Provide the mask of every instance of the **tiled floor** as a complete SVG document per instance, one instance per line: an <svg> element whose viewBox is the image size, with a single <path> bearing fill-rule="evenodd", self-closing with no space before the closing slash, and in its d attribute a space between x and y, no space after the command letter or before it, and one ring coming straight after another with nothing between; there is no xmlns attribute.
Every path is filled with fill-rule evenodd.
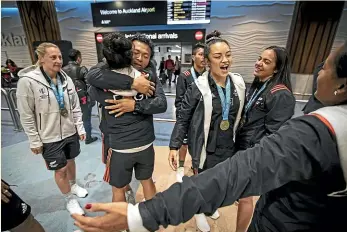
<svg viewBox="0 0 347 232"><path fill-rule="evenodd" d="M48 232L72 232L75 228L72 220L64 208L64 200L61 196L53 178L53 173L46 170L45 165L41 157L33 155L30 150L26 135L22 132L17 132L13 131L13 126L8 125L11 121L8 112L1 111L1 144L2 148L1 155L1 177L11 184L19 185L13 189L28 203L32 206L33 213ZM101 161L101 142L99 141L89 145L81 144L81 153L76 160L77 164L77 175L80 183L88 189L90 195L85 199L80 200L81 204L89 202L109 202L111 199L111 191L110 186L102 182L102 178L104 170L104 166ZM170 169L167 162L168 146L171 133L174 124L170 122L155 122L155 131L156 135L155 146L161 146L156 148L156 160L154 176L158 190L164 190L175 181L175 174ZM236 206L231 206L221 209L221 218L216 221L208 219L211 225L212 231L234 231L235 224ZM174 98L168 97L168 109L166 113L154 116L156 118L175 119ZM192 220L176 228L169 228L165 231L195 231L195 227L194 218ZM93 129L94 134L100 137L100 133L98 127L99 123L96 108L92 111L94 115L92 119ZM296 116L301 115L302 103L297 103L296 108ZM175 88L174 85L170 89L165 86L165 92L170 93L174 93ZM138 200L142 199L142 191L140 188L137 194ZM134 189L138 188L138 182L133 180L132 185ZM2 107L6 107L3 100L2 98Z"/></svg>

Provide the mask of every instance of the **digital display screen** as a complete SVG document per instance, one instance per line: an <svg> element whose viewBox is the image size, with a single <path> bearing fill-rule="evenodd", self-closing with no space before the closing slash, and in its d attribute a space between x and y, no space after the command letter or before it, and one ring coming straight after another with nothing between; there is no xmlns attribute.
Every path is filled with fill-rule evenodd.
<svg viewBox="0 0 347 232"><path fill-rule="evenodd" d="M204 43L205 41L206 29L196 29L192 30L166 30L144 31L116 31L122 34L127 38L131 37L138 33L144 34L147 38L151 39L155 43L179 43L184 42L192 44L195 44L199 42ZM103 39L111 32L101 32L103 33L96 32L95 34L96 48L97 46L98 61L101 61L103 57L102 48Z"/></svg>
<svg viewBox="0 0 347 232"><path fill-rule="evenodd" d="M180 24L199 24L210 23L211 11L211 0L194 0L188 1L182 0L184 1L174 0L167 0L167 25Z"/></svg>
<svg viewBox="0 0 347 232"><path fill-rule="evenodd" d="M109 2L91 3L91 7L94 27L105 27L128 26L158 25L167 25L167 1L115 1L113 2Z"/></svg>
<svg viewBox="0 0 347 232"><path fill-rule="evenodd" d="M189 1L183 0L168 0L166 1L119 1L107 2L91 3L93 22L94 27L106 27L129 26L160 25L189 24L203 24L210 23L211 13L211 0L193 0Z"/></svg>

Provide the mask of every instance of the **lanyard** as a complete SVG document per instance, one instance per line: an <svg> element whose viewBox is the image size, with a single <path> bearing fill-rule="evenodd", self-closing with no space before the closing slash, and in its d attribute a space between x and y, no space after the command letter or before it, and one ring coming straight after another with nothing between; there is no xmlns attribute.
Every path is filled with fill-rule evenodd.
<svg viewBox="0 0 347 232"><path fill-rule="evenodd" d="M255 100L257 100L259 96L265 89L269 81L270 80L266 81L260 89L261 90L257 91L255 90L252 95L245 108L244 116L245 115L246 115L248 111L249 111L253 104Z"/></svg>
<svg viewBox="0 0 347 232"><path fill-rule="evenodd" d="M64 102L64 95L63 88L62 84L61 79L58 75L57 78L57 86L54 84L52 80L45 71L41 68L42 73L43 73L46 80L47 80L51 87L58 102L60 110L61 110L65 109Z"/></svg>
<svg viewBox="0 0 347 232"><path fill-rule="evenodd" d="M193 77L193 78L195 82L197 78L196 73L193 66L192 68L191 66L191 73Z"/></svg>
<svg viewBox="0 0 347 232"><path fill-rule="evenodd" d="M219 96L221 101L222 109L222 115L223 121L228 121L229 109L230 109L231 97L231 87L230 78L228 75L227 77L226 92L225 96L222 88L222 87L217 84L216 84Z"/></svg>

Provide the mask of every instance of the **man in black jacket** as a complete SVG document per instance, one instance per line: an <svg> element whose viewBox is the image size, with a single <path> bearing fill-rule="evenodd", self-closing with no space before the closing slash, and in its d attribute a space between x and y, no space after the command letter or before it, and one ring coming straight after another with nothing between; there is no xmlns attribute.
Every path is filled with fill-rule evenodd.
<svg viewBox="0 0 347 232"><path fill-rule="evenodd" d="M64 68L63 66L63 71L73 80L77 92L79 97L81 109L83 114L82 118L85 130L86 130L86 139L84 143L89 144L97 140L97 138L92 136L92 126L91 119L92 109L96 102L91 100L87 92L87 87L86 76L89 70L85 66L81 66L82 60L81 51L74 49L69 50L69 57L71 60Z"/></svg>
<svg viewBox="0 0 347 232"><path fill-rule="evenodd" d="M177 117L185 94L190 84L194 82L205 70L205 65L204 50L205 46L201 43L197 43L193 48L192 53L193 66L189 69L185 71L180 74L177 81L175 105L176 109L176 117ZM177 169L177 180L181 180L184 175L184 164L187 151L188 138L187 137L183 140L183 144L179 151L179 165Z"/></svg>
<svg viewBox="0 0 347 232"><path fill-rule="evenodd" d="M165 112L167 107L166 98L159 79L156 74L156 68L150 60L153 56L153 51L154 49L151 41L144 36L138 34L132 38L133 48L133 55L132 66L138 70L149 74L151 85L155 84L156 86L152 97L145 96L150 94L139 93L135 98L123 98L119 100L111 99L107 102L112 104L102 111L105 118L102 118L100 128L104 134L104 138L108 138L110 133L110 126L105 123L110 114L116 114L117 119L122 116L130 120L134 117L130 117L129 113L136 114L138 119L132 128L124 128L128 131L137 131L135 136L128 132L129 137L134 136L139 139L132 139L130 143L126 144L123 142L124 146L137 147L141 143L145 141L151 144L154 140L153 114ZM88 75L88 82L93 86L99 89L129 89L129 84L125 84L124 86L120 86L120 83L124 83L124 80L129 80L129 76L111 71L106 63L104 64L98 64L94 69L93 67ZM155 187L151 178L150 177L145 193L150 193L144 197L147 199L151 198L155 193ZM106 160L106 156L108 155L108 149L111 145L112 142L105 139L104 142L104 147L107 147L104 151L103 159ZM112 128L118 128L117 133L123 132L120 125L113 125ZM126 188L126 197L132 193L128 185ZM154 163L147 166L147 168L153 168ZM142 77L137 77L132 84L136 83L136 80ZM142 129L136 127L136 125L141 126ZM140 135L144 130L145 134ZM121 141L120 137L117 142ZM114 141L112 145L116 145ZM113 131L113 136L116 131ZM110 178L107 176L106 180Z"/></svg>

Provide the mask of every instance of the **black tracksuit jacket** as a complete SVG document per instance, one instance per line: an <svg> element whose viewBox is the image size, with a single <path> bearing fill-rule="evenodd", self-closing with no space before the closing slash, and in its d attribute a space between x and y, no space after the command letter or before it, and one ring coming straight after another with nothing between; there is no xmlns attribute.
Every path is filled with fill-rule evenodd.
<svg viewBox="0 0 347 232"><path fill-rule="evenodd" d="M218 208L232 204L238 199L250 196L262 195L257 203L249 231L265 232L300 231L345 231L346 224L347 197L327 197L329 193L343 189L346 185L342 171L335 137L324 123L316 117L311 115L305 115L286 122L277 132L264 138L252 148L238 152L232 157L214 167L198 175L190 177L183 177L183 183L176 183L167 190L156 195L152 200L140 203L139 208L144 227L151 231L157 230L159 225L168 226L169 224L174 225L187 221L198 213L207 213L212 214Z"/></svg>
<svg viewBox="0 0 347 232"><path fill-rule="evenodd" d="M236 150L244 150L253 146L258 143L265 136L267 136L275 132L288 120L294 115L295 105L295 98L290 90L285 85L272 83L270 79L270 82L265 89L255 101L253 105L247 114L247 119L244 125L240 127L236 136ZM256 89L260 89L264 83L255 81L249 90L246 96L246 101L245 106L249 102L251 97Z"/></svg>
<svg viewBox="0 0 347 232"><path fill-rule="evenodd" d="M109 115L108 112L103 109L103 118L100 124L100 128L102 132L109 135L110 139L110 147L117 149L127 149L146 145L154 141L155 137L154 133L153 114L162 113L166 111L167 107L167 101L161 84L154 71L150 75L156 86L156 90L154 95L148 98L144 96L142 100L136 101L135 108L135 112L126 113L117 119L114 115ZM103 101L106 99L113 99L113 94L110 92L105 92L104 89L130 89L131 77L111 71L107 65L99 64L91 69L87 76L88 83L91 85L89 92L92 98L99 102L103 107L109 105Z"/></svg>

